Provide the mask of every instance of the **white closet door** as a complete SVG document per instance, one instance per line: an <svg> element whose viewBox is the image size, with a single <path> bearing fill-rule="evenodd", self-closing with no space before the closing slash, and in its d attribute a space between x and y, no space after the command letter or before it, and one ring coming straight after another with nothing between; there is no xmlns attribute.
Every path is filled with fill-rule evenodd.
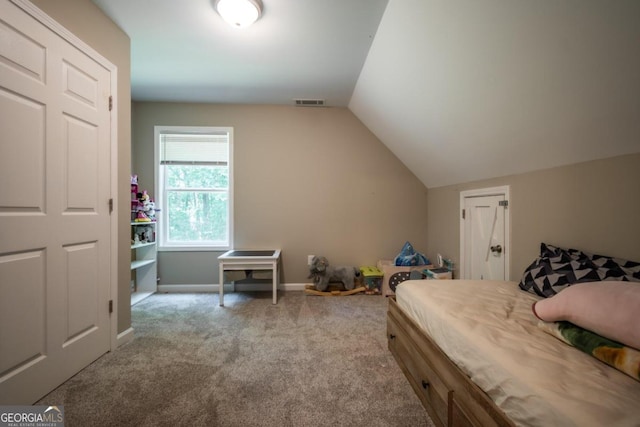
<svg viewBox="0 0 640 427"><path fill-rule="evenodd" d="M0 0L0 229L0 404L31 404L110 349L109 297L110 293L110 119L109 104L110 72L9 1Z"/></svg>

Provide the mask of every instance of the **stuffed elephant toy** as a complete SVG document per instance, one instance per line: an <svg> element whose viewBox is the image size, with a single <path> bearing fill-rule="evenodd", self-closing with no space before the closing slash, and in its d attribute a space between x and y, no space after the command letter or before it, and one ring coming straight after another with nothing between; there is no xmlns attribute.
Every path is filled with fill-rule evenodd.
<svg viewBox="0 0 640 427"><path fill-rule="evenodd" d="M350 290L354 289L356 278L360 276L360 271L355 267L350 266L336 267L330 266L327 258L314 256L309 267L310 271L310 274L308 278L313 279L315 289L322 292L326 291L330 282L341 282L346 290Z"/></svg>

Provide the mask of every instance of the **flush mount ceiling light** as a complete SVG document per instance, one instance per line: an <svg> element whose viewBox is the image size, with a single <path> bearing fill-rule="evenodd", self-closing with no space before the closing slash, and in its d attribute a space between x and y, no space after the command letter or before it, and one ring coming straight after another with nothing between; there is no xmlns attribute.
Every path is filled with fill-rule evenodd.
<svg viewBox="0 0 640 427"><path fill-rule="evenodd" d="M247 27L254 23L261 15L262 11L262 5L261 0L216 0L215 7L218 13L224 20L234 27L241 28Z"/></svg>

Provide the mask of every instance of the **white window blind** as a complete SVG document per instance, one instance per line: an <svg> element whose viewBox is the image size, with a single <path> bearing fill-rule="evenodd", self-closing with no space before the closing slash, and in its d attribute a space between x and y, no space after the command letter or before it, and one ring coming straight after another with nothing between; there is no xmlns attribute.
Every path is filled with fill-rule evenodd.
<svg viewBox="0 0 640 427"><path fill-rule="evenodd" d="M160 164L165 165L228 165L229 157L229 133L211 134L172 134L164 133L160 135Z"/></svg>

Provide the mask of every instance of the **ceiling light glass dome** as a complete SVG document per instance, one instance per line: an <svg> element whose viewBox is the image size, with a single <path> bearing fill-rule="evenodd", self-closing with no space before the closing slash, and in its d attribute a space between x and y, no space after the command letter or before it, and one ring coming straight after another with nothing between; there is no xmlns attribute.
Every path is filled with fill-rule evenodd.
<svg viewBox="0 0 640 427"><path fill-rule="evenodd" d="M217 0L215 6L217 11L223 19L231 25L238 28L246 28L252 24L261 16L262 8L262 4L260 0Z"/></svg>

